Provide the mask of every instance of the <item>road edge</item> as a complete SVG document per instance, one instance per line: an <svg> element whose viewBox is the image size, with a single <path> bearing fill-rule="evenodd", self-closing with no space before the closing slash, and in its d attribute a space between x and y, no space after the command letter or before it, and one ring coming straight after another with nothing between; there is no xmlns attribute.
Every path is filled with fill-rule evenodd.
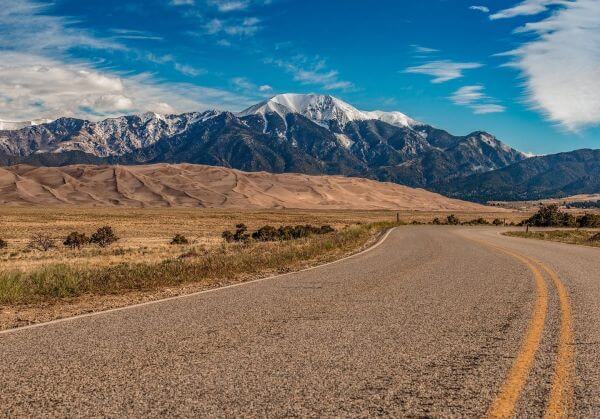
<svg viewBox="0 0 600 419"><path fill-rule="evenodd" d="M0 330L0 336L23 331L76 320L84 318L99 316L127 310L135 309L146 306L182 299L189 298L208 293L211 293L242 286L275 279L312 270L321 268L347 260L367 253L375 249L385 242L389 236L397 227L393 227L382 233L375 243L365 249L339 259L299 270L252 280L209 289L195 292L188 294L184 294L120 307L72 316L54 320L32 324L4 330Z"/></svg>

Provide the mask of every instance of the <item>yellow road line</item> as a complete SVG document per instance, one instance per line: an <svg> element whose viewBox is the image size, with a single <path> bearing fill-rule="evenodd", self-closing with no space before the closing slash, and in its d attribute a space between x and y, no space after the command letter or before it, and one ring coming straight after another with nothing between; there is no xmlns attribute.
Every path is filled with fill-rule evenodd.
<svg viewBox="0 0 600 419"><path fill-rule="evenodd" d="M528 267L533 273L536 281L537 291L536 304L526 337L519 353L500 392L494 401L488 412L488 417L509 417L513 415L515 406L521 393L534 360L542 335L548 304L548 292L546 284L542 275L536 264L548 275L557 291L561 316L553 381L544 417L549 418L557 418L568 417L572 411L574 401L573 380L573 364L574 360L573 341L573 324L571 306L567 290L556 272L540 261L534 261L522 255L484 241L470 239L516 258Z"/></svg>
<svg viewBox="0 0 600 419"><path fill-rule="evenodd" d="M507 418L512 416L514 412L515 406L520 396L534 362L535 356L540 344L542 337L548 305L548 288L543 276L539 269L530 261L526 258L518 254L496 246L484 242L480 242L511 256L524 264L533 273L536 285L537 294L535 305L526 335L518 354L500 391L493 402L488 412L488 417L497 418Z"/></svg>
<svg viewBox="0 0 600 419"><path fill-rule="evenodd" d="M570 301L566 288L555 271L545 265L541 262L537 262L544 270L551 279L557 290L561 315L557 354L553 381L549 399L545 414L545 418L555 418L568 417L572 410L574 397L572 380L574 352L572 347L573 339L572 317Z"/></svg>

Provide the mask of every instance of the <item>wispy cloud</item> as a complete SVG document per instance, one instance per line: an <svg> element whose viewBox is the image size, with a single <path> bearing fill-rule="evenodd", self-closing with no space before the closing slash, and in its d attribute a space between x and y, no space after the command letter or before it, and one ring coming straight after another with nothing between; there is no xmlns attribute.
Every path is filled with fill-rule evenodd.
<svg viewBox="0 0 600 419"><path fill-rule="evenodd" d="M190 6L195 4L195 0L170 0L169 4L173 5L174 6Z"/></svg>
<svg viewBox="0 0 600 419"><path fill-rule="evenodd" d="M249 80L245 77L233 77L230 81L234 90L238 91L246 95L250 96L263 98L263 97L272 95L273 88L269 85L258 85Z"/></svg>
<svg viewBox="0 0 600 419"><path fill-rule="evenodd" d="M491 20L511 18L518 16L523 16L536 15L546 11L553 5L566 5L576 0L525 0L513 7L501 10L489 16Z"/></svg>
<svg viewBox="0 0 600 419"><path fill-rule="evenodd" d="M437 49L426 47L419 45L414 44L410 46L414 49L415 52L422 54L430 54L435 53L440 51Z"/></svg>
<svg viewBox="0 0 600 419"><path fill-rule="evenodd" d="M253 35L261 29L260 25L260 19L253 17L248 17L240 19L221 19L215 18L206 23L204 26L206 33L210 35L217 35L222 33L233 36L249 36Z"/></svg>
<svg viewBox="0 0 600 419"><path fill-rule="evenodd" d="M298 55L287 60L277 59L266 59L267 63L273 64L291 74L294 80L306 85L316 85L328 90L350 90L354 88L354 84L349 81L340 79L339 72L336 70L328 69L325 61L321 59L310 59L303 55Z"/></svg>
<svg viewBox="0 0 600 419"><path fill-rule="evenodd" d="M144 58L153 63L158 64L166 64L170 65L178 72L187 76L195 77L204 74L206 74L206 70L178 62L173 55L168 54L164 55L157 55L150 53L145 54Z"/></svg>
<svg viewBox="0 0 600 419"><path fill-rule="evenodd" d="M479 5L474 5L469 7L470 10L478 11L486 14L490 12L490 10L488 7Z"/></svg>
<svg viewBox="0 0 600 419"><path fill-rule="evenodd" d="M519 70L524 78L529 100L532 106L545 114L549 119L557 122L569 130L576 130L588 126L600 125L600 2L595 0L555 1L530 1L521 3L513 8L498 13L503 17L510 17L519 14L529 15L547 10L551 5L558 6L549 17L535 22L530 22L518 29L517 33L527 33L529 40L532 34L536 37L526 42L517 49L503 55L511 57L510 65Z"/></svg>
<svg viewBox="0 0 600 419"><path fill-rule="evenodd" d="M70 54L73 49L110 50L117 52L134 52L118 41L118 36L102 38L75 26L75 22L68 19L47 14L49 6L29 0L4 0L0 12L0 114L0 119L11 120L22 120L71 116L96 119L101 117L148 111L167 113L215 108L239 109L251 103L246 96L231 92L184 83L167 82L147 73L120 73L112 69L96 67L99 63L73 59ZM168 61L178 71L191 75L201 71L177 62L168 56L159 58ZM124 30L120 35L133 35Z"/></svg>
<svg viewBox="0 0 600 419"><path fill-rule="evenodd" d="M448 60L436 60L438 61L433 61L417 66L407 68L404 72L409 73L429 75L433 77L432 83L441 83L463 77L463 72L466 70L481 68L483 64L471 62L455 62Z"/></svg>
<svg viewBox="0 0 600 419"><path fill-rule="evenodd" d="M243 10L248 9L250 1L238 0L211 0L209 3L217 8L221 12L229 12Z"/></svg>
<svg viewBox="0 0 600 419"><path fill-rule="evenodd" d="M114 39L122 39L145 40L153 40L162 41L164 37L157 36L150 33L144 31L125 29L112 29L111 31L114 35L111 37Z"/></svg>
<svg viewBox="0 0 600 419"><path fill-rule="evenodd" d="M505 107L499 104L495 103L495 100L486 95L484 91L484 87L481 85L471 85L467 86L464 86L455 91L450 98L455 104L468 107L476 114L484 114L504 112L505 111Z"/></svg>

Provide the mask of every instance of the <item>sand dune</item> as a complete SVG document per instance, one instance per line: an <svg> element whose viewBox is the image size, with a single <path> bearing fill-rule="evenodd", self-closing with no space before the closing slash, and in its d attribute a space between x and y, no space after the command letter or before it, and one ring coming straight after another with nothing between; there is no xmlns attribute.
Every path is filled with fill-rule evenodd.
<svg viewBox="0 0 600 419"><path fill-rule="evenodd" d="M35 167L22 165L0 168L0 204L45 206L53 205L160 207L168 206L226 208L362 209L492 211L498 210L471 203L451 199L420 189L415 189L391 183L384 183L363 179L338 176L311 176L299 174L274 174L262 172L251 173L219 167L187 164L157 164L138 166L107 166L77 165L62 167Z"/></svg>

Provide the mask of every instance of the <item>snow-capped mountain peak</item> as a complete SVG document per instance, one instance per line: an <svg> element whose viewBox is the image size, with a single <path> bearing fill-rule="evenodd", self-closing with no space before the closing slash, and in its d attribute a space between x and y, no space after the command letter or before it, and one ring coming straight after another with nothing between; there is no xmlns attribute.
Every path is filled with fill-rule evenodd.
<svg viewBox="0 0 600 419"><path fill-rule="evenodd" d="M242 117L256 114L263 115L271 113L275 113L284 118L288 113L298 113L319 124L328 126L330 122L335 121L342 127L349 122L376 119L396 126L407 127L420 124L418 122L399 112L367 111L362 111L339 99L329 95L305 94L295 94L290 93L278 95L251 107L239 113L238 116Z"/></svg>

